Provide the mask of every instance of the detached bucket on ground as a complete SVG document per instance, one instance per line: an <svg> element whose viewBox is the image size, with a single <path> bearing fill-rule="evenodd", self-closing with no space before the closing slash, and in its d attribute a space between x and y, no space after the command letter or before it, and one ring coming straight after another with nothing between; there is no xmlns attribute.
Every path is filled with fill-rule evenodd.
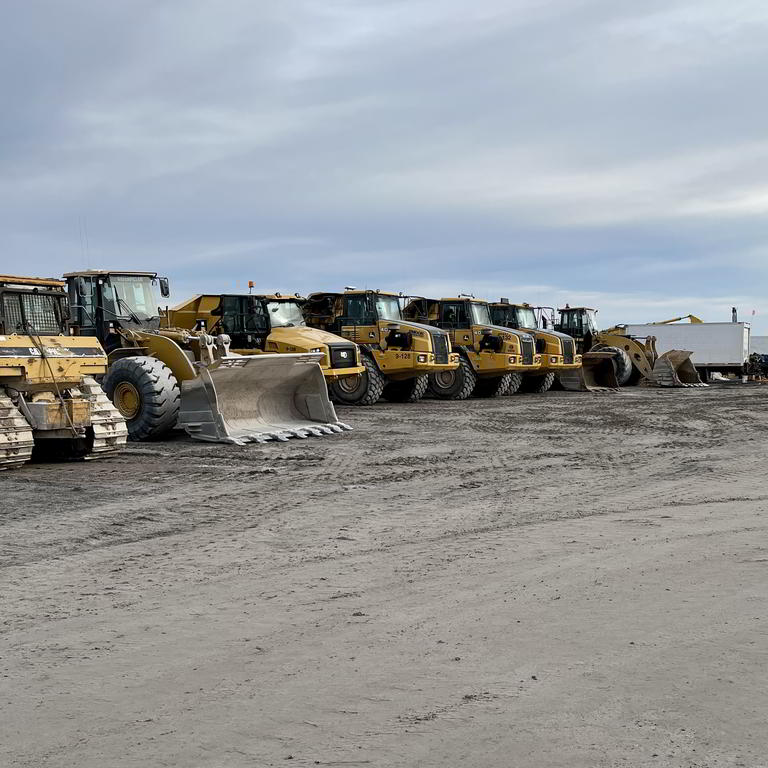
<svg viewBox="0 0 768 768"><path fill-rule="evenodd" d="M701 379L695 367L690 359L692 352L683 350L670 350L659 356L653 367L654 384L661 387L704 387L708 386Z"/></svg>

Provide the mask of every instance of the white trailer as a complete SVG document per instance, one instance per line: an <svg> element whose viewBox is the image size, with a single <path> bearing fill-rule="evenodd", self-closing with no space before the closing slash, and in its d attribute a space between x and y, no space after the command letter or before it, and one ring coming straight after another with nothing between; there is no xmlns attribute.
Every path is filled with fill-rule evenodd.
<svg viewBox="0 0 768 768"><path fill-rule="evenodd" d="M656 345L659 355L671 349L692 351L691 360L701 374L717 371L724 373L735 373L741 375L750 353L750 324L743 322L724 322L720 323L630 324L626 325L626 333L632 336L643 337L656 336Z"/></svg>

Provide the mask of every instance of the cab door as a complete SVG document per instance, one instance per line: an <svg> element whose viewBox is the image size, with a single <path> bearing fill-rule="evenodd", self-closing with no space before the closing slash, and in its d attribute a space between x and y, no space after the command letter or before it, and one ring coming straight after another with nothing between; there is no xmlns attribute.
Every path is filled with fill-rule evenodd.
<svg viewBox="0 0 768 768"><path fill-rule="evenodd" d="M440 312L440 327L448 331L451 337L452 343L458 345L472 345L472 338L471 325L466 302L462 301L450 301L441 303Z"/></svg>
<svg viewBox="0 0 768 768"><path fill-rule="evenodd" d="M216 330L230 336L232 350L239 350L258 349L263 351L266 346L266 341L269 331L269 323L261 301L257 297L249 296L231 296L223 295L216 313L221 317L216 324Z"/></svg>
<svg viewBox="0 0 768 768"><path fill-rule="evenodd" d="M353 294L344 297L344 314L339 320L339 333L344 337L361 344L375 344L380 342L380 335L372 296L368 294Z"/></svg>

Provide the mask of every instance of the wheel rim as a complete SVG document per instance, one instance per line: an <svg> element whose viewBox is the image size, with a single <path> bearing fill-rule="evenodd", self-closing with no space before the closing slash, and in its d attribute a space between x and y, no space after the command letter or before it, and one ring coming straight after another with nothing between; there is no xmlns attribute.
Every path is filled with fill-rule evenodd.
<svg viewBox="0 0 768 768"><path fill-rule="evenodd" d="M434 381L437 386L445 389L449 388L454 384L456 376L454 371L446 370L448 371L440 371L434 374Z"/></svg>
<svg viewBox="0 0 768 768"><path fill-rule="evenodd" d="M136 417L140 410L141 401L139 393L135 386L131 382L123 381L116 386L113 396L114 400L114 405L125 419L132 419Z"/></svg>
<svg viewBox="0 0 768 768"><path fill-rule="evenodd" d="M358 376L346 377L338 380L336 383L338 390L348 395L356 393L361 387L363 383L363 375L356 375Z"/></svg>

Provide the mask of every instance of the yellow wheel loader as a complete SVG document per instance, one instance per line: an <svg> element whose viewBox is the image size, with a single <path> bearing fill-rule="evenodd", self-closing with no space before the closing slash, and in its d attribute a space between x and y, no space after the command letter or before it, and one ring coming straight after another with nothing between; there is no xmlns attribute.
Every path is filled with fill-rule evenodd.
<svg viewBox="0 0 768 768"><path fill-rule="evenodd" d="M428 387L428 375L455 370L459 363L458 355L452 353L449 335L445 331L403 319L398 294L348 288L343 292L322 292L309 295L303 308L307 324L339 335L360 345L365 373L358 379L340 379L330 384L331 397L338 403L353 405L372 405L382 397L390 402L415 402L421 399Z"/></svg>
<svg viewBox="0 0 768 768"><path fill-rule="evenodd" d="M230 352L230 339L225 333L214 336L206 332L164 326L155 291L157 285L163 298L169 295L168 281L155 273L88 270L66 274L74 316L74 329L81 334L97 336L109 356L109 370L102 382L103 389L126 419L130 439L145 440L161 437L173 428L181 427L193 438L206 441L240 444L337 433L350 428L339 421L331 404L319 364L322 353L243 356Z"/></svg>
<svg viewBox="0 0 768 768"><path fill-rule="evenodd" d="M68 330L69 309L64 281L26 277L0 276L0 469L19 467L34 457L62 459L101 457L116 453L126 442L127 432L124 420L108 399L94 378L107 371L107 356L96 338L70 336Z"/></svg>
<svg viewBox="0 0 768 768"><path fill-rule="evenodd" d="M541 367L537 373L524 375L519 391L540 393L548 391L553 385L558 374L578 371L582 364L581 355L576 353L574 338L566 334L551 330L543 330L539 328L535 308L526 303L518 304L511 303L505 297L490 304L491 319L495 325L523 331L533 336L535 340L536 350L541 355Z"/></svg>
<svg viewBox="0 0 768 768"><path fill-rule="evenodd" d="M205 331L212 335L227 334L231 340L231 351L243 355L270 353L322 353L320 364L327 384L349 378L349 386L355 387L366 370L362 364L358 345L337 335L306 325L301 308L305 300L297 295L282 295L278 293L270 295L243 294L197 295L168 311L168 325L184 329Z"/></svg>
<svg viewBox="0 0 768 768"><path fill-rule="evenodd" d="M555 324L555 329L573 336L582 355L583 369L570 375L559 375L563 388L573 390L587 390L599 388L616 388L641 383L662 387L703 387L707 385L702 382L690 358L692 352L681 350L670 350L661 355L657 353L654 336L642 338L627 335L622 327L618 326L605 330L597 330L596 310L586 307L571 307L567 305L559 310L559 322Z"/></svg>
<svg viewBox="0 0 768 768"><path fill-rule="evenodd" d="M430 376L429 387L432 395L441 399L461 400L470 397L494 397L517 392L525 375L538 373L541 366L541 356L536 354L534 338L529 333L493 325L488 303L465 294L455 298L432 299L412 296L403 313L407 318L418 318L431 325L444 329L450 336L452 345L459 352L460 364L456 370L437 373Z"/></svg>

